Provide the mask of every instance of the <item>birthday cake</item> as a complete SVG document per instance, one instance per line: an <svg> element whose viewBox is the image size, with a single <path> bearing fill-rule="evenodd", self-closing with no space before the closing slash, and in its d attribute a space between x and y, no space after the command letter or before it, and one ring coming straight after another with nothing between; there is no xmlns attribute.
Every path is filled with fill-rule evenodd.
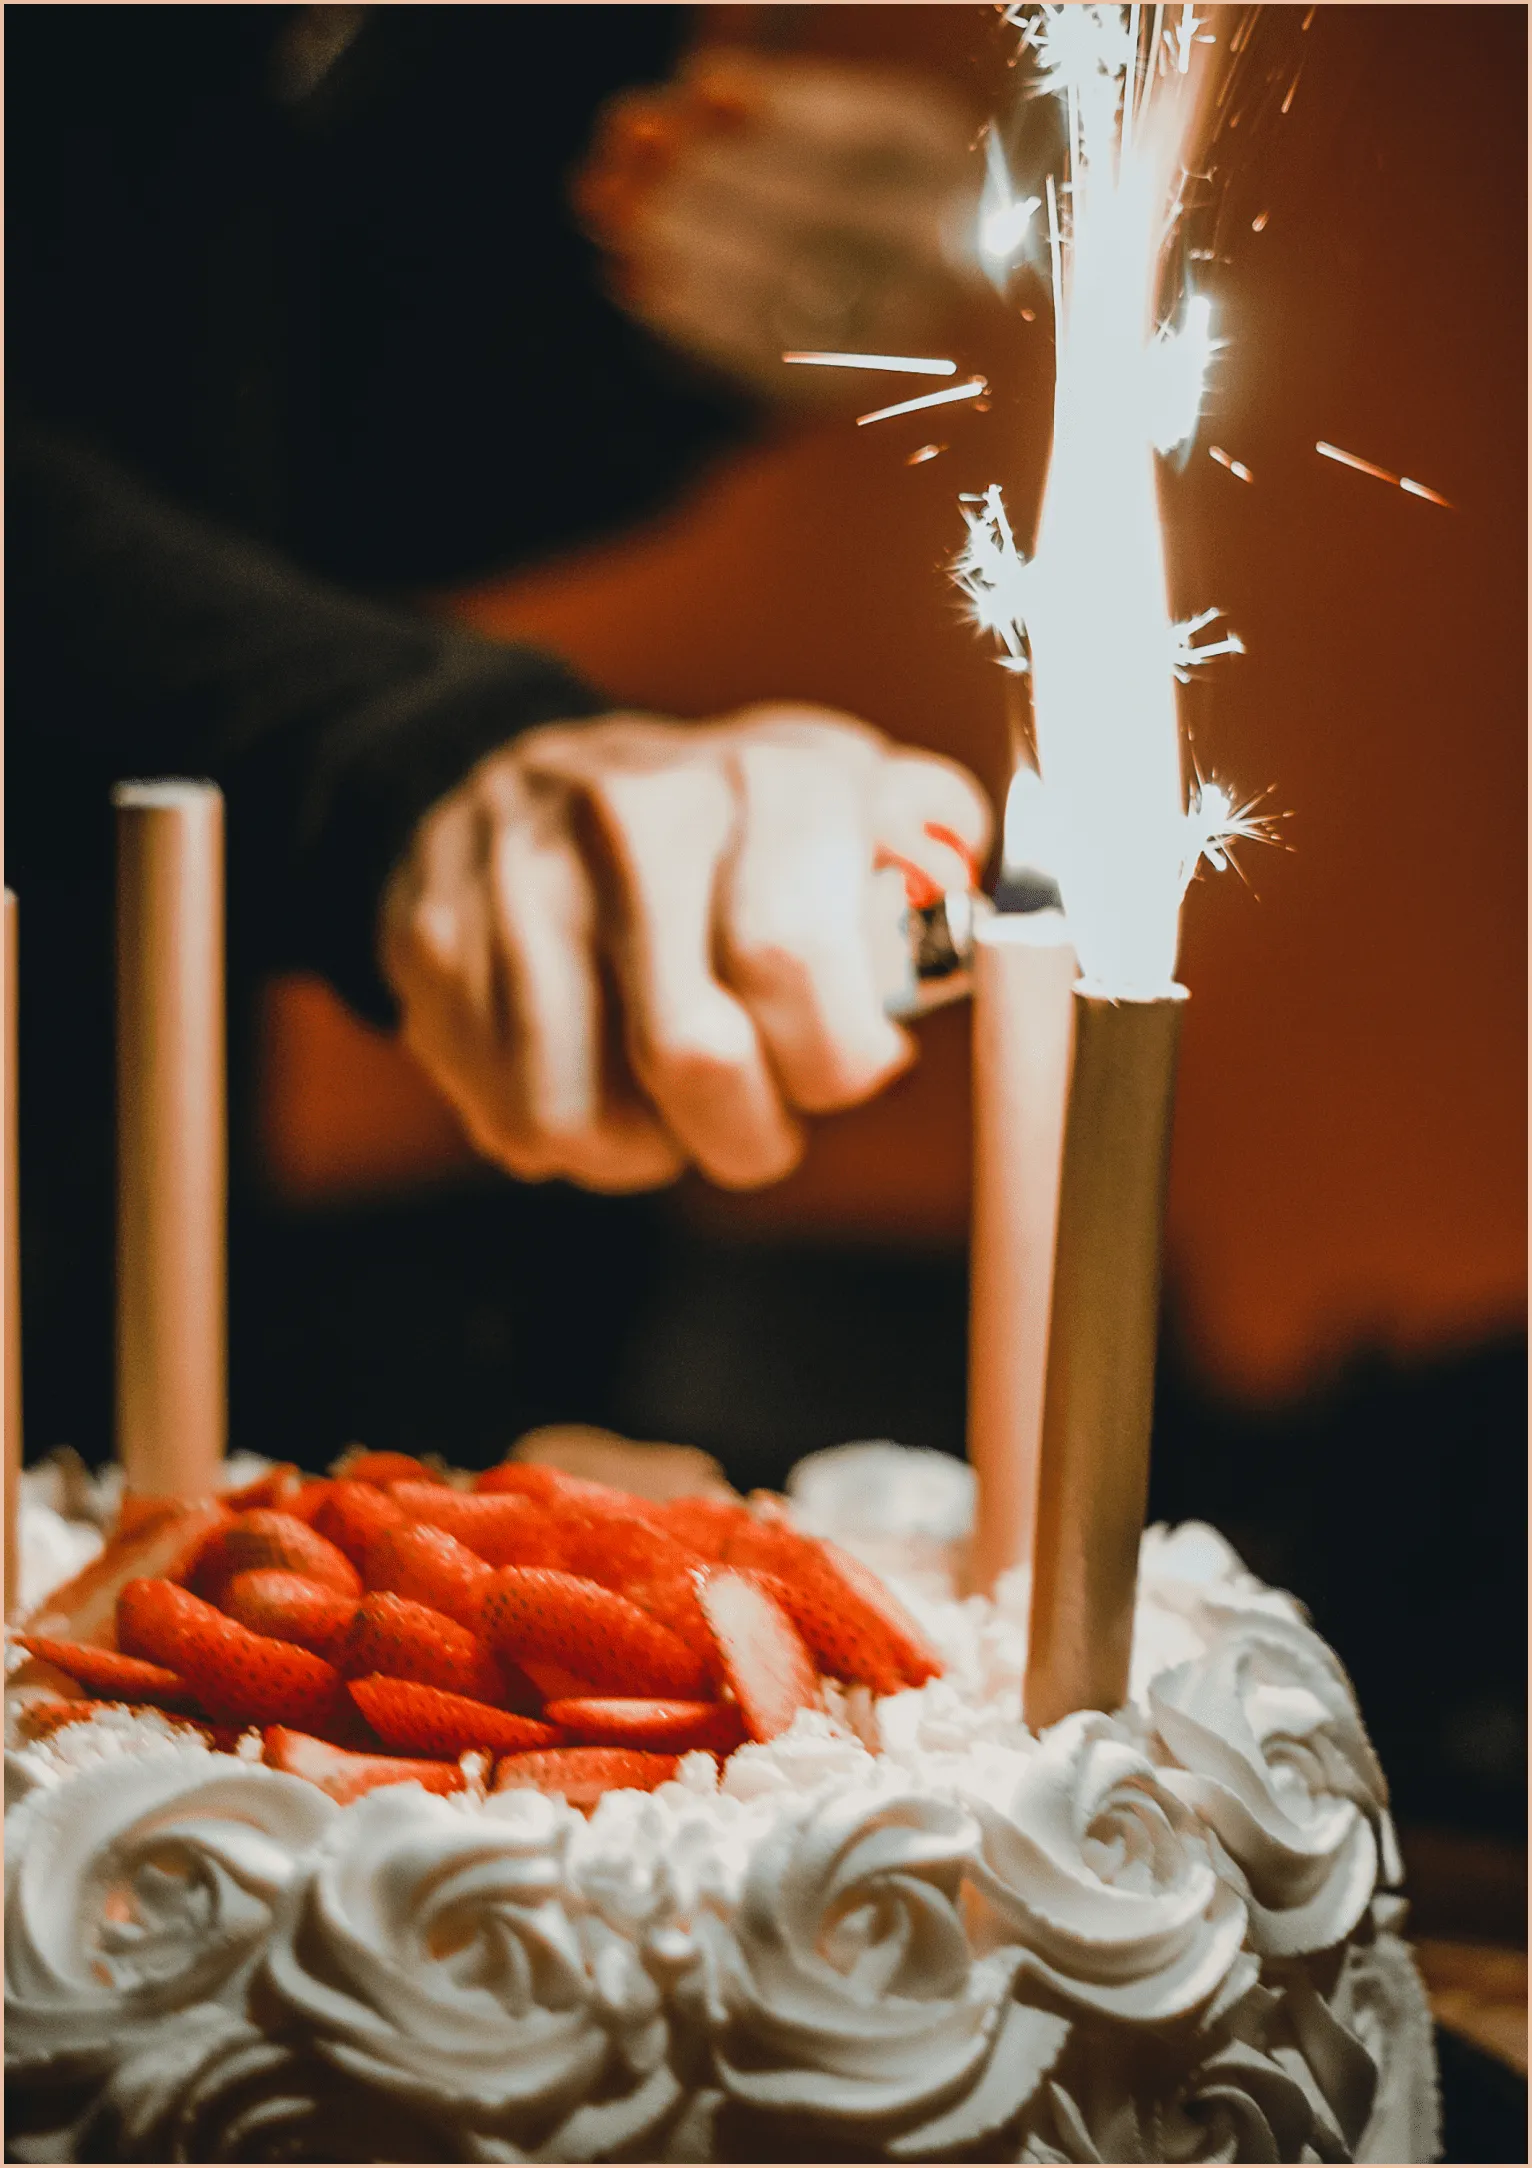
<svg viewBox="0 0 1532 2168"><path fill-rule="evenodd" d="M1028 1591L1019 1572L986 1597L959 1594L972 1478L942 1455L856 1446L801 1463L786 1499L640 1498L513 1464L478 1483L373 1455L326 1483L276 1469L217 1505L139 1525L36 1605L12 1652L7 1741L6 1914L8 2157L24 2160L618 2160L1429 2161L1437 2124L1430 2018L1406 1943L1386 1789L1342 1667L1291 1599L1258 1583L1210 1528L1150 1529L1143 1542L1130 1701L1117 1714L1078 1713L1036 1738L1020 1722Z"/></svg>

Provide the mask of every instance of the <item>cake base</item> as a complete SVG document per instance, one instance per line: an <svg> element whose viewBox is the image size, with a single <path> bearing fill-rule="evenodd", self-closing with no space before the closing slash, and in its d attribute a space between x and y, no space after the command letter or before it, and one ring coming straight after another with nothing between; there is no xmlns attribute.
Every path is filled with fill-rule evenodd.
<svg viewBox="0 0 1532 2168"><path fill-rule="evenodd" d="M340 1807L303 1779L261 1765L259 1737L217 1753L160 1720L113 1709L7 1750L7 2150L14 2159L1411 2161L1435 2158L1438 2126L1431 2020L1407 1946L1386 1792L1342 1669L1290 1599L1260 1585L1213 1532L1194 1524L1144 1537L1130 1705L1115 1715L1077 1714L1034 1739L1019 1721L1028 1589L1015 1573L988 1600L955 1592L967 1472L936 1457L867 1447L806 1464L794 1486L801 1519L874 1563L941 1651L945 1676L884 1700L834 1686L782 1736L727 1757L691 1754L656 1792L609 1791L589 1816L535 1791L430 1796L404 1783Z"/></svg>

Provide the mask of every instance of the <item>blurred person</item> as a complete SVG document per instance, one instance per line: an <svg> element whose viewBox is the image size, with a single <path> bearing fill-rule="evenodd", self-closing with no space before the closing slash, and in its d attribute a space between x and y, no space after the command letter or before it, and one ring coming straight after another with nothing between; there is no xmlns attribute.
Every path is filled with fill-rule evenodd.
<svg viewBox="0 0 1532 2168"><path fill-rule="evenodd" d="M778 1179L801 1152L801 1116L856 1104L900 1072L914 1048L880 1009L863 926L865 879L880 841L956 879L933 822L984 856L990 816L979 786L951 763L897 751L863 720L779 701L700 725L620 713L554 657L442 630L400 597L581 541L648 514L789 400L845 400L836 372L783 368L785 346L921 343L962 297L975 194L970 115L939 85L778 54L685 52L685 12L663 8L29 9L9 22L8 878L22 895L29 1434L35 1449L72 1430L88 1452L108 1434L81 1342L109 1343L108 783L125 773L210 773L229 794L230 940L237 987L274 968L318 970L368 1020L398 1027L484 1154L516 1178L642 1192L693 1166L733 1187Z"/></svg>

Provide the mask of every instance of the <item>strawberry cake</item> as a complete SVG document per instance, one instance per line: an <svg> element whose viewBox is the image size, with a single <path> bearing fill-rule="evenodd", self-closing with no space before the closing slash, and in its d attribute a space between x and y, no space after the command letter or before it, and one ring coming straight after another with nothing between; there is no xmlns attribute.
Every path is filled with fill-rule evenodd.
<svg viewBox="0 0 1532 2168"><path fill-rule="evenodd" d="M943 1456L870 1445L813 1456L782 1497L648 1496L517 1460L472 1480L393 1455L356 1454L322 1480L279 1466L208 1504L139 1516L12 1631L7 1702L6 1934L8 2157L19 2160L780 2161L1428 2161L1437 2123L1430 2019L1407 1945L1385 1786L1341 1666L1291 1599L1258 1583L1209 1528L1145 1534L1129 1704L1030 1735L1020 1720L1028 1590L1015 1573L988 1598L960 1593L971 1478Z"/></svg>

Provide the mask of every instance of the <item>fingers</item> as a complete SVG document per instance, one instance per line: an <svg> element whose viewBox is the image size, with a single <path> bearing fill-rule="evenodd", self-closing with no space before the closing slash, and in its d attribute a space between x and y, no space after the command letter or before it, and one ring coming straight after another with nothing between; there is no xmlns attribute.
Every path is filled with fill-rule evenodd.
<svg viewBox="0 0 1532 2168"><path fill-rule="evenodd" d="M525 816L497 828L490 875L493 934L505 981L506 1007L515 1020L513 1058L504 1064L510 1118L498 1156L517 1171L562 1177L601 1191L648 1189L674 1180L685 1166L684 1156L656 1116L618 1092L605 1074L603 1000L596 955L596 902L591 880L570 838L564 797L537 793Z"/></svg>
<svg viewBox="0 0 1532 2168"><path fill-rule="evenodd" d="M817 735L743 734L733 757L741 810L740 841L721 900L721 969L751 1015L791 1103L806 1111L822 1112L857 1104L912 1061L913 1044L884 1014L865 930L868 877L875 853L870 816L881 751L858 736L820 731Z"/></svg>
<svg viewBox="0 0 1532 2168"><path fill-rule="evenodd" d="M750 1014L713 974L715 891L736 830L737 807L728 772L701 730L690 756L675 744L678 733L653 731L668 756L629 731L630 760L604 759L594 731L568 753L585 774L585 803L608 884L609 948L621 995L626 1050L635 1076L670 1133L710 1179L726 1187L753 1187L779 1179L797 1163L803 1148L802 1132L789 1113Z"/></svg>
<svg viewBox="0 0 1532 2168"><path fill-rule="evenodd" d="M400 1000L405 1041L456 1108L481 1151L524 1179L563 1177L605 1191L657 1187L691 1162L724 1187L764 1185L791 1171L804 1147L794 1110L825 1112L864 1100L913 1059L913 1043L883 1015L868 922L879 846L923 867L942 888L966 885L989 847L990 809L973 778L951 761L891 751L875 731L824 709L758 707L717 725L678 726L632 717L533 730L487 761L425 820L385 903L381 958Z"/></svg>
<svg viewBox="0 0 1532 2168"><path fill-rule="evenodd" d="M511 768L489 768L427 818L385 904L381 961L400 1003L402 1040L456 1111L476 1149L521 1180L568 1179L607 1192L649 1189L676 1179L686 1159L661 1122L604 1072L602 998L594 946L595 904L587 874L568 838L565 812L537 804Z"/></svg>
<svg viewBox="0 0 1532 2168"><path fill-rule="evenodd" d="M878 841L890 851L917 864L944 889L974 886L990 851L994 822L989 800L975 778L958 763L927 753L893 752L883 764L877 780L874 817Z"/></svg>

